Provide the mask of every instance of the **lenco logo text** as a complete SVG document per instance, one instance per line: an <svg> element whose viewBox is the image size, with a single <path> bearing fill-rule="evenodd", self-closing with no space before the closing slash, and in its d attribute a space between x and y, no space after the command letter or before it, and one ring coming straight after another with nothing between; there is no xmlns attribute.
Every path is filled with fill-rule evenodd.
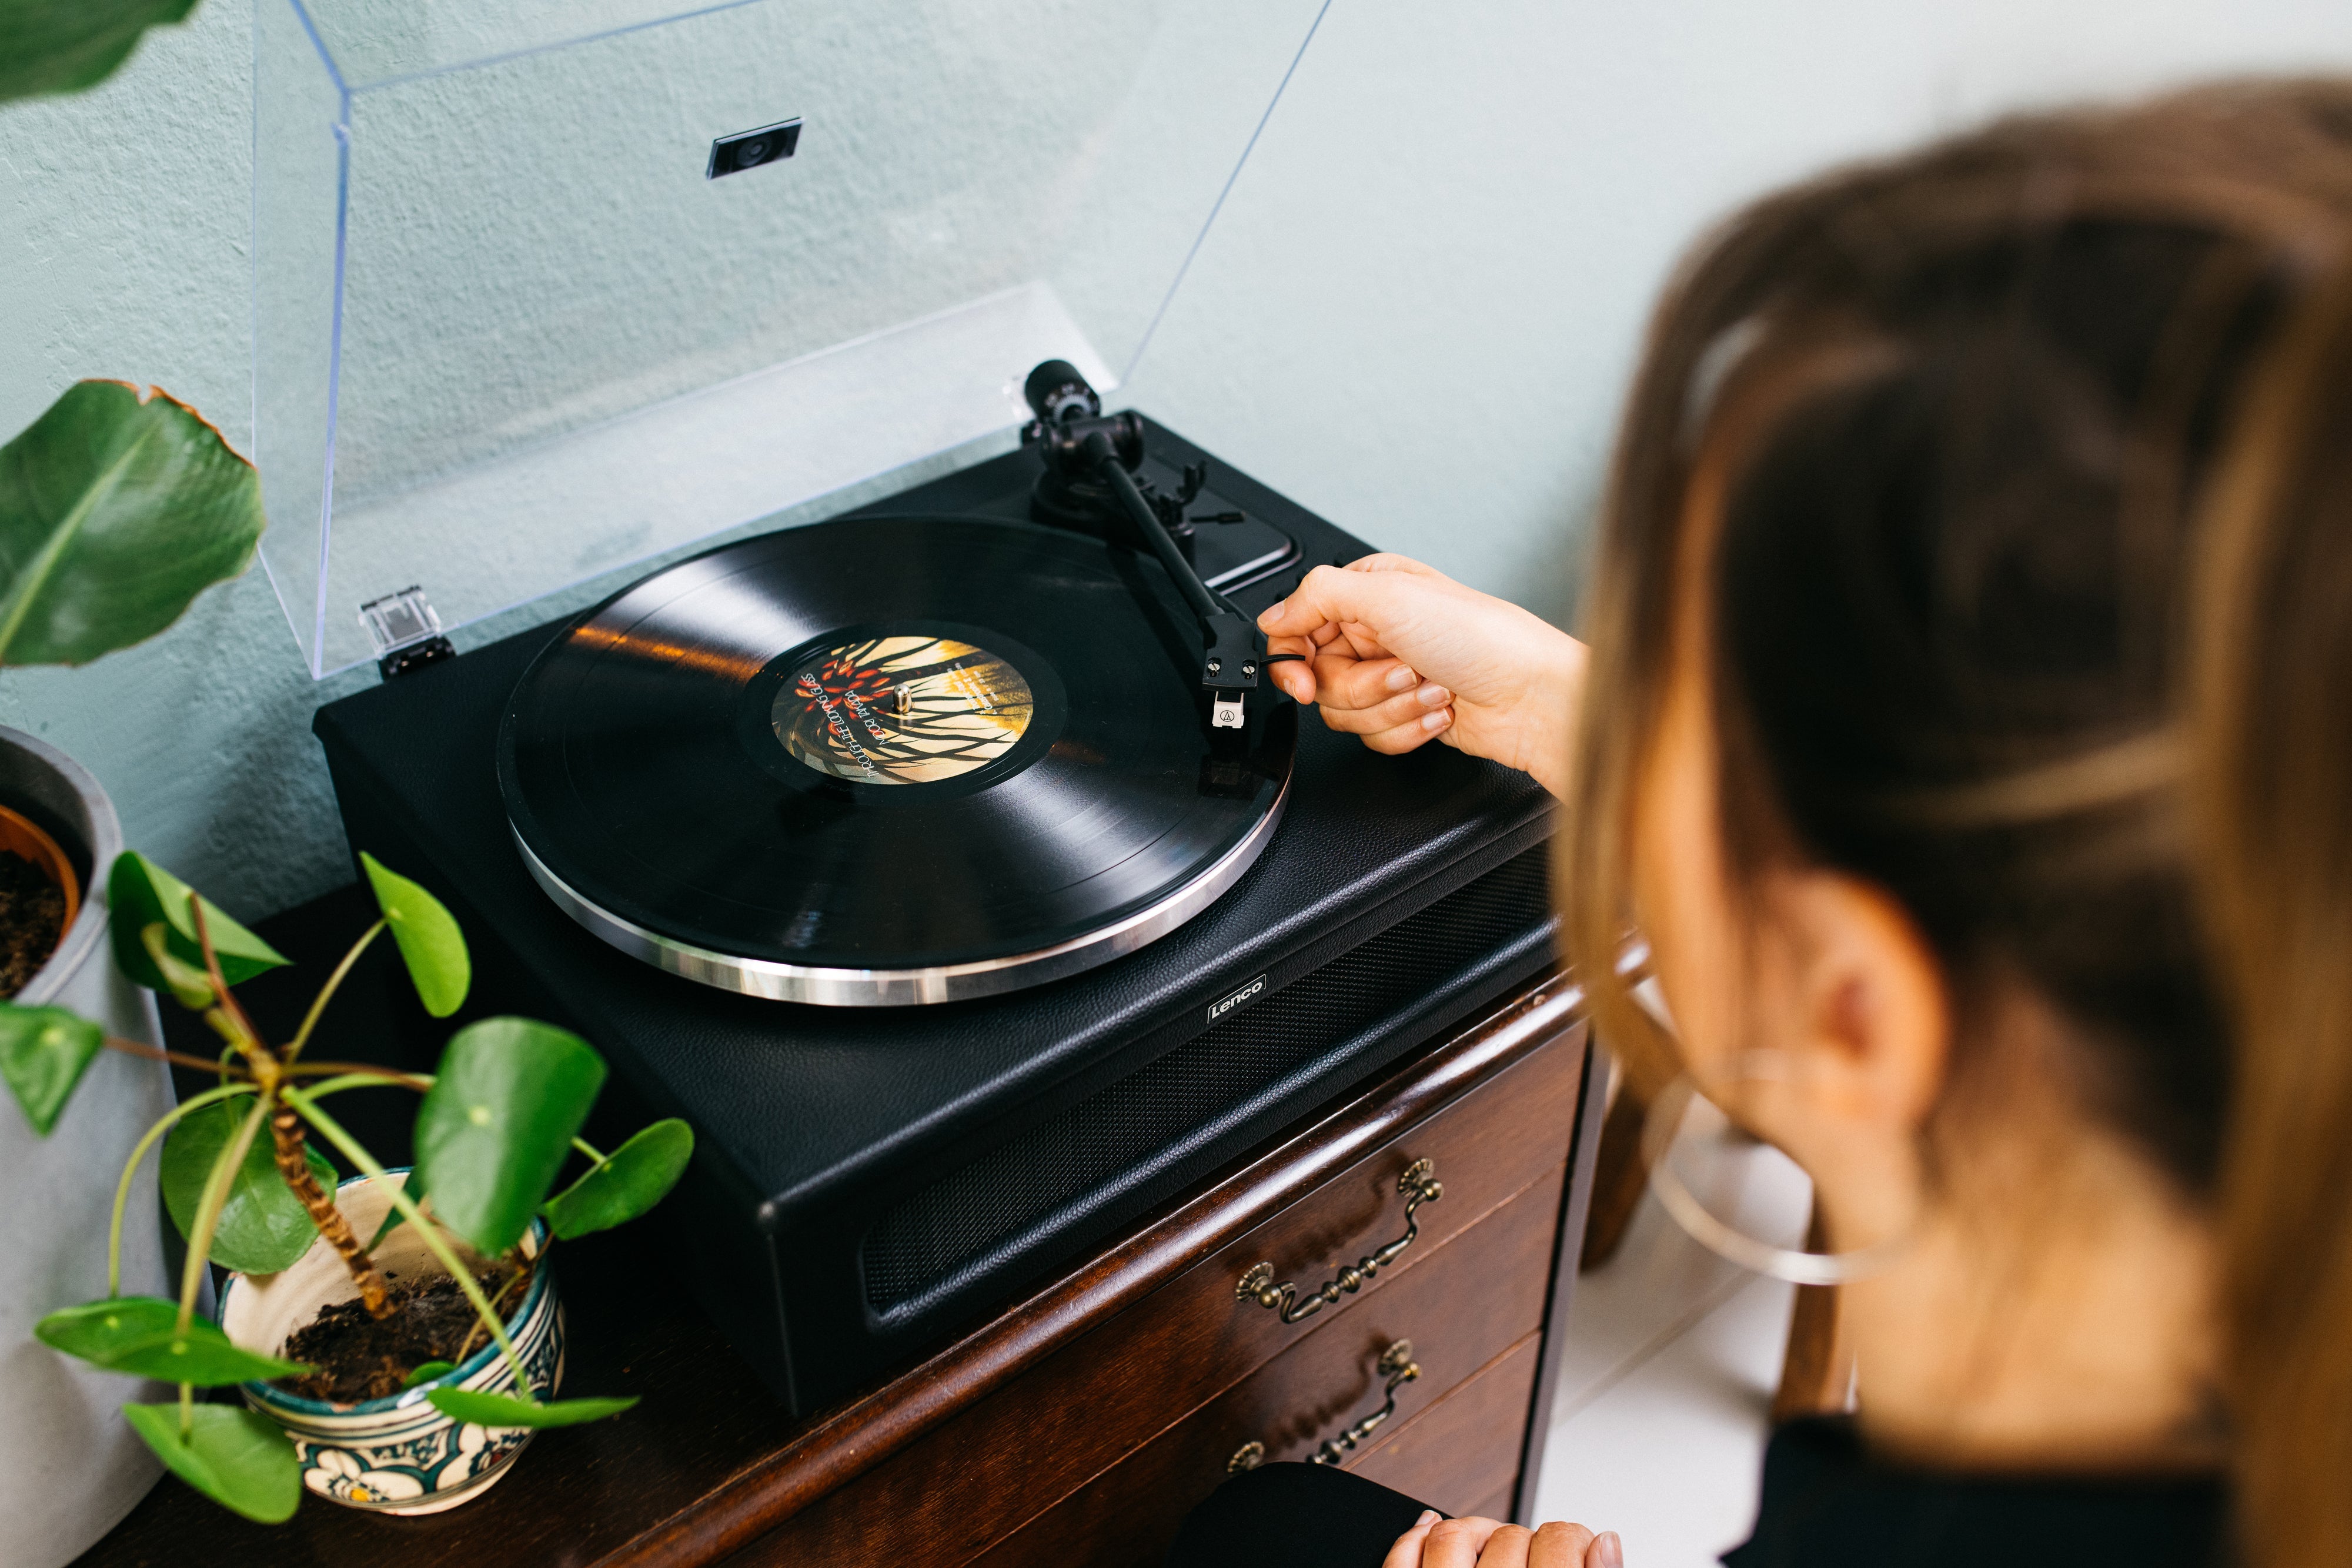
<svg viewBox="0 0 2352 1568"><path fill-rule="evenodd" d="M1207 1009L1207 1022L1213 1024L1223 1016L1260 996L1266 988L1267 975L1262 974L1233 992L1209 1006Z"/></svg>

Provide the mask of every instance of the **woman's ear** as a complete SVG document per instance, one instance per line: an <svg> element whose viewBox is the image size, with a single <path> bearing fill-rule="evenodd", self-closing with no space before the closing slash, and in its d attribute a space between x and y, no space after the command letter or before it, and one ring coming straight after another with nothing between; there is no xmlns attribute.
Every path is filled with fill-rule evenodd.
<svg viewBox="0 0 2352 1568"><path fill-rule="evenodd" d="M1941 963L1916 925L1895 899L1872 883L1834 873L1806 872L1778 875L1769 892L1777 938L1786 943L1782 1018L1769 1032L1777 1047L1795 1057L1778 1101L1785 1148L1811 1166L1812 1148L1843 1140L1882 1148L1912 1147L1943 1088L1951 1037L1949 997Z"/></svg>

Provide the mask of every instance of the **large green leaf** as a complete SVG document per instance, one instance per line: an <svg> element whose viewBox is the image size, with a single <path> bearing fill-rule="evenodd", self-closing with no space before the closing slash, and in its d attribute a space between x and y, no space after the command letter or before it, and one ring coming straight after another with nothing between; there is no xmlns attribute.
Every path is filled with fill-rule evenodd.
<svg viewBox="0 0 2352 1568"><path fill-rule="evenodd" d="M640 1131L563 1191L548 1199L544 1212L556 1237L567 1239L618 1226L648 1211L667 1195L686 1169L694 1147L693 1131L686 1122L675 1118L660 1121Z"/></svg>
<svg viewBox="0 0 2352 1568"><path fill-rule="evenodd" d="M463 1002L470 984L470 959L460 928L446 908L419 884L388 870L364 851L360 858L375 896L425 1008L431 1016L441 1019L453 1014Z"/></svg>
<svg viewBox="0 0 2352 1568"><path fill-rule="evenodd" d="M182 962L202 969L204 961L186 884L136 852L125 852L115 859L109 875L110 929L118 967L135 983L158 990L171 990L170 980L157 969L143 945L144 927L160 922L167 927L167 949ZM284 966L289 961L205 898L203 903L206 928L226 981L233 987L269 968Z"/></svg>
<svg viewBox="0 0 2352 1568"><path fill-rule="evenodd" d="M47 1136L85 1071L102 1047L104 1033L100 1027L63 1009L0 1002L0 1073L37 1132Z"/></svg>
<svg viewBox="0 0 2352 1568"><path fill-rule="evenodd" d="M604 1419L625 1411L639 1401L635 1397L604 1397L536 1403L506 1396L457 1389L438 1389L427 1396L427 1401L442 1413L457 1420L489 1427L560 1427Z"/></svg>
<svg viewBox="0 0 2352 1568"><path fill-rule="evenodd" d="M148 397L123 382L86 380L70 388L35 423L0 450L0 664L81 664L145 639L170 625L203 589L242 573L253 554L265 521L256 472L193 410L159 392Z"/></svg>
<svg viewBox="0 0 2352 1568"><path fill-rule="evenodd" d="M11 0L0 5L0 101L39 94L74 91L100 82L129 57L149 26L182 21L194 7L196 0Z"/></svg>
<svg viewBox="0 0 2352 1568"><path fill-rule="evenodd" d="M300 1467L289 1437L272 1420L250 1409L221 1405L197 1405L192 1409L193 1429L184 1440L180 1432L181 1411L176 1404L140 1405L124 1406L125 1418L173 1473L195 1490L238 1513L263 1524L280 1524L294 1514L301 1500Z"/></svg>
<svg viewBox="0 0 2352 1568"><path fill-rule="evenodd" d="M606 1074L603 1060L582 1039L551 1025L511 1017L485 1019L457 1032L444 1052L436 1081L419 1105L414 1141L416 1166L433 1197L435 1218L488 1256L502 1254L520 1239L559 1171Z"/></svg>
<svg viewBox="0 0 2352 1568"><path fill-rule="evenodd" d="M104 1369L166 1382L218 1386L303 1374L312 1367L251 1352L235 1344L216 1324L202 1317L193 1318L184 1333L177 1327L178 1305L157 1297L115 1297L54 1312L36 1323L35 1335L44 1343Z"/></svg>
<svg viewBox="0 0 2352 1568"><path fill-rule="evenodd" d="M272 1273L289 1266L307 1251L317 1232L306 1208L289 1188L277 1166L272 1141L266 1126L253 1141L231 1183L211 1244L210 1260L226 1269L249 1273ZM167 1136L160 1161L159 1176L167 1210L184 1238L192 1231L204 1189L215 1162L251 1112L250 1103L241 1099L205 1105L184 1115ZM327 1193L334 1192L339 1177L332 1165L306 1141L305 1155L310 1173Z"/></svg>

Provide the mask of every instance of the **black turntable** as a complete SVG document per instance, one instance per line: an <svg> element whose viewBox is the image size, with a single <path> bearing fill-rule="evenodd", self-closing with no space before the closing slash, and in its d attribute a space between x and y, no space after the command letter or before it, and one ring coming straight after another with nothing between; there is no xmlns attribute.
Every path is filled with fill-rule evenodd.
<svg viewBox="0 0 2352 1568"><path fill-rule="evenodd" d="M992 1306L1242 1151L1365 1079L1549 963L1545 794L1526 777L1436 746L1391 760L1300 716L1267 680L1253 618L1316 563L1352 560L1368 547L1138 414L1102 415L1068 366L1042 366L1028 389L1040 418L1024 448L836 519L732 544L662 570L574 619L425 666L318 714L351 841L419 878L457 909L477 947L476 1008L561 1019L602 1047L642 1111L688 1117L700 1134L695 1170L668 1207L678 1273L787 1405L803 1413Z"/></svg>

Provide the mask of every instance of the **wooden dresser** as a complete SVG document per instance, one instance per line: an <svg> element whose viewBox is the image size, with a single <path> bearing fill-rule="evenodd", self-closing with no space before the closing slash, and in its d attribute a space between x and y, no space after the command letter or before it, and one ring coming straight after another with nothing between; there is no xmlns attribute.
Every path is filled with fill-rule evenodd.
<svg viewBox="0 0 2352 1568"><path fill-rule="evenodd" d="M365 1517L310 1499L292 1523L274 1531L246 1524L168 1480L83 1562L97 1564L565 1564L569 1568L706 1564L1129 1565L1156 1563L1181 1517L1237 1466L1332 1455L1347 1467L1453 1513L1523 1514L1530 1507L1589 1193L1601 1097L1575 988L1555 978L1536 982L1475 1024L1422 1048L1372 1086L1322 1110L1150 1217L1099 1256L892 1378L807 1421L788 1422L708 1322L625 1255L580 1252L565 1274L573 1342L565 1393L636 1393L643 1405L614 1422L542 1434L494 1491L447 1515L411 1521ZM1255 1298L1296 1285L1290 1317ZM1368 1272L1360 1264L1407 1234L1413 1239Z"/></svg>

